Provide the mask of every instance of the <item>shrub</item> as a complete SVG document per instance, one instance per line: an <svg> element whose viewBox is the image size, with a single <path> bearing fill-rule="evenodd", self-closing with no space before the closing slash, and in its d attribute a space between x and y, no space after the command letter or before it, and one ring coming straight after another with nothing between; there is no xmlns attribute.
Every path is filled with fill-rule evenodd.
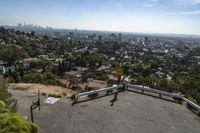
<svg viewBox="0 0 200 133"><path fill-rule="evenodd" d="M12 113L8 110L6 108L6 104L5 106L4 102L0 101L0 133L37 133L38 131L38 127L35 125L28 122L23 118L19 115Z"/></svg>
<svg viewBox="0 0 200 133"><path fill-rule="evenodd" d="M71 97L72 100L75 100L76 96L76 94L74 92Z"/></svg>
<svg viewBox="0 0 200 133"><path fill-rule="evenodd" d="M12 94L8 92L7 87L8 89L8 84L5 80L1 80L0 83L0 100L4 102L10 111L11 109L12 112L16 112L17 110L17 100L16 99L12 97Z"/></svg>
<svg viewBox="0 0 200 133"><path fill-rule="evenodd" d="M107 86L110 87L114 86L112 85L117 83L115 82L117 81L110 80L107 81Z"/></svg>
<svg viewBox="0 0 200 133"><path fill-rule="evenodd" d="M23 81L27 83L38 83L48 85L58 85L62 86L61 85L59 82L59 81L56 80L54 75L53 74L49 72L45 73L41 74L43 73L34 72L32 73L31 73L23 77Z"/></svg>
<svg viewBox="0 0 200 133"><path fill-rule="evenodd" d="M108 94L112 94L113 92L113 90L109 90L105 93L108 95Z"/></svg>
<svg viewBox="0 0 200 133"><path fill-rule="evenodd" d="M42 96L46 96L46 93L44 92L41 93Z"/></svg>
<svg viewBox="0 0 200 133"><path fill-rule="evenodd" d="M98 72L97 73L93 75L93 78L96 80L101 80L106 81L108 78L108 76L106 72L102 71Z"/></svg>
<svg viewBox="0 0 200 133"><path fill-rule="evenodd" d="M48 97L53 97L58 98L62 98L62 96L60 95L52 94L48 94Z"/></svg>

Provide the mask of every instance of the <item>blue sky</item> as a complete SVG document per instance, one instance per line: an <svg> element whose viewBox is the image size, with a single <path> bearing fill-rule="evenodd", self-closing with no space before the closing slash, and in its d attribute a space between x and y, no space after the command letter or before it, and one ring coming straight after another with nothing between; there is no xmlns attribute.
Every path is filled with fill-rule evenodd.
<svg viewBox="0 0 200 133"><path fill-rule="evenodd" d="M28 23L36 25L45 26L50 26L56 28L83 29L98 30L119 31L136 32L159 33L191 34L200 34L200 0L0 0L0 25L15 25L18 23Z"/></svg>

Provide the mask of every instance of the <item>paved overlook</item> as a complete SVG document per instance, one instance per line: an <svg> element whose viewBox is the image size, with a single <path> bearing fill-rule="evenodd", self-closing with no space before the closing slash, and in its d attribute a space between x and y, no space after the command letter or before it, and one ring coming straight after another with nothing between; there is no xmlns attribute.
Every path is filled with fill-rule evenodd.
<svg viewBox="0 0 200 133"><path fill-rule="evenodd" d="M43 105L40 112L36 109L34 112L34 119L35 123L39 125L41 133L199 133L200 129L200 121L199 117L182 105L172 102L150 96L129 92L123 92L116 95L112 95L104 97L89 101L76 104L72 106L72 101L68 99L63 99L59 101L52 105ZM19 99L19 111L22 115L27 116L30 121L30 113L29 106L36 97L30 97L30 93L23 91L11 90L14 96ZM42 96L42 101L44 98Z"/></svg>

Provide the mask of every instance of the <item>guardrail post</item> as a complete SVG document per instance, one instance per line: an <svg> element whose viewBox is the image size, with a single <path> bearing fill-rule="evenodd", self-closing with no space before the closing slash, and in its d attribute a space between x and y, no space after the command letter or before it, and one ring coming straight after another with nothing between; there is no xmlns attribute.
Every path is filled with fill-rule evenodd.
<svg viewBox="0 0 200 133"><path fill-rule="evenodd" d="M124 92L125 91L129 88L128 87L127 83L123 83Z"/></svg>
<svg viewBox="0 0 200 133"><path fill-rule="evenodd" d="M37 103L39 107L39 112L41 110L41 106L40 99L40 91L38 89L38 103Z"/></svg>
<svg viewBox="0 0 200 133"><path fill-rule="evenodd" d="M32 105L30 106L31 116L31 122L34 123L33 116L33 112Z"/></svg>
<svg viewBox="0 0 200 133"><path fill-rule="evenodd" d="M127 85L126 85L126 89L127 91L129 86Z"/></svg>
<svg viewBox="0 0 200 133"><path fill-rule="evenodd" d="M76 102L78 99L78 95L76 93L75 96L74 101Z"/></svg>
<svg viewBox="0 0 200 133"><path fill-rule="evenodd" d="M159 92L159 97L162 98L161 92L160 94Z"/></svg>

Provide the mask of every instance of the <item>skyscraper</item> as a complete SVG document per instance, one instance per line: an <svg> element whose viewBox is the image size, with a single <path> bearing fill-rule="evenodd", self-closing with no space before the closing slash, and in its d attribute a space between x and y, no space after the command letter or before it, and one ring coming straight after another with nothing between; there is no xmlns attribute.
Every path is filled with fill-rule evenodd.
<svg viewBox="0 0 200 133"><path fill-rule="evenodd" d="M122 35L123 34L119 33L119 42L123 41L122 40Z"/></svg>

